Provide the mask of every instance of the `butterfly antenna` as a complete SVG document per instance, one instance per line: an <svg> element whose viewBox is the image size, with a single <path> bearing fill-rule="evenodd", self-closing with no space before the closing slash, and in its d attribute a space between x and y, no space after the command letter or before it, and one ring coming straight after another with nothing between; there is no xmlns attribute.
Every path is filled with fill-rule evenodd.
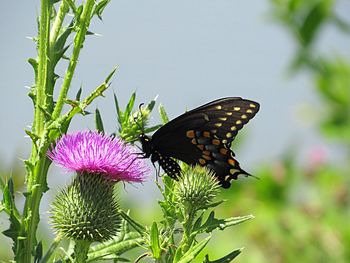
<svg viewBox="0 0 350 263"><path fill-rule="evenodd" d="M142 113L142 107L144 104L145 103L141 103L139 106L139 111L141 119L141 127L139 124L137 120L138 120L138 116L135 116L134 119L135 122L138 127L141 131L141 134L144 134L144 121Z"/></svg>

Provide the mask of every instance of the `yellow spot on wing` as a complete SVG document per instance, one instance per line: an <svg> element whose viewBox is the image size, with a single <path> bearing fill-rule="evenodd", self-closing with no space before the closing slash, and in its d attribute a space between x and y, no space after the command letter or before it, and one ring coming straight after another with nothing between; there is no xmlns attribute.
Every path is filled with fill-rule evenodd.
<svg viewBox="0 0 350 263"><path fill-rule="evenodd" d="M227 117L220 117L219 119L223 121L226 121L227 119Z"/></svg>
<svg viewBox="0 0 350 263"><path fill-rule="evenodd" d="M237 120L236 123L238 125L242 124L242 121L241 120Z"/></svg>
<svg viewBox="0 0 350 263"><path fill-rule="evenodd" d="M221 110L223 108L221 107L223 106L219 105L215 107L217 110Z"/></svg>
<svg viewBox="0 0 350 263"><path fill-rule="evenodd" d="M251 108L256 108L256 105L252 103L249 105Z"/></svg>
<svg viewBox="0 0 350 263"><path fill-rule="evenodd" d="M244 114L240 117L243 119L246 119L247 117L248 116Z"/></svg>
<svg viewBox="0 0 350 263"><path fill-rule="evenodd" d="M230 116L234 113L231 112L226 112L226 115Z"/></svg>
<svg viewBox="0 0 350 263"><path fill-rule="evenodd" d="M252 113L254 112L250 109L247 109L246 112L248 113Z"/></svg>
<svg viewBox="0 0 350 263"><path fill-rule="evenodd" d="M205 165L206 163L207 162L203 159L201 158L200 157L199 162L201 165Z"/></svg>
<svg viewBox="0 0 350 263"><path fill-rule="evenodd" d="M222 123L215 123L216 128L217 127L221 127L222 125Z"/></svg>
<svg viewBox="0 0 350 263"><path fill-rule="evenodd" d="M229 138L233 137L232 136L232 133L228 132L227 134L226 132L226 137Z"/></svg>
<svg viewBox="0 0 350 263"><path fill-rule="evenodd" d="M235 111L239 111L240 109L240 107L234 107L233 110Z"/></svg>
<svg viewBox="0 0 350 263"><path fill-rule="evenodd" d="M233 131L237 129L236 126L232 126L231 129L231 131Z"/></svg>

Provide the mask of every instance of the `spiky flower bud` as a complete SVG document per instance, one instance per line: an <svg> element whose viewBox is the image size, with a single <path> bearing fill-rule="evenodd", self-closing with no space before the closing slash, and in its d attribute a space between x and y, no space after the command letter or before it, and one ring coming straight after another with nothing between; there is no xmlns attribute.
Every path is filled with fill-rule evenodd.
<svg viewBox="0 0 350 263"><path fill-rule="evenodd" d="M210 205L217 194L219 190L219 185L217 180L211 171L207 169L200 166L196 166L194 167L190 167L184 170L178 182L176 183L174 188L175 202L186 211L197 211L201 209L204 209Z"/></svg>
<svg viewBox="0 0 350 263"><path fill-rule="evenodd" d="M77 176L70 185L59 193L56 197L52 205L52 222L53 226L57 232L75 240L83 240L93 242L102 242L112 238L118 231L120 226L121 218L118 212L118 206L113 193L114 182L105 178L103 175L82 173Z"/></svg>

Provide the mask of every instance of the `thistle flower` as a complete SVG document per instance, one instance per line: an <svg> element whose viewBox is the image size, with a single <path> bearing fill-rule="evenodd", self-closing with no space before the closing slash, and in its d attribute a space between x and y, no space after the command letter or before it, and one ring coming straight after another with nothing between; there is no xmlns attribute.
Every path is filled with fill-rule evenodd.
<svg viewBox="0 0 350 263"><path fill-rule="evenodd" d="M141 182L145 180L145 176L149 171L143 159L139 159L132 147L125 144L119 139L115 138L96 132L88 131L65 135L57 142L55 148L48 152L48 156L57 164L63 167L68 171L75 171L79 173L102 174L107 178L114 181Z"/></svg>
<svg viewBox="0 0 350 263"><path fill-rule="evenodd" d="M52 206L52 223L57 232L69 238L89 244L96 241L101 242L112 238L119 231L121 218L118 209L118 205L113 192L115 183L119 181L135 182L139 182L143 181L148 170L143 160L138 158L131 147L124 144L120 139L107 136L97 132L84 131L72 134L64 135L56 144L55 148L48 152L48 156L57 164L63 167L68 171L76 171L77 175L69 186L61 191L56 197ZM78 246L77 251L82 248Z"/></svg>
<svg viewBox="0 0 350 263"><path fill-rule="evenodd" d="M184 170L179 180L174 187L174 194L176 202L181 209L182 209L184 213L193 212L204 209L210 205L217 194L219 190L219 185L217 180L211 171L203 167L199 166L194 166L196 167L191 167Z"/></svg>

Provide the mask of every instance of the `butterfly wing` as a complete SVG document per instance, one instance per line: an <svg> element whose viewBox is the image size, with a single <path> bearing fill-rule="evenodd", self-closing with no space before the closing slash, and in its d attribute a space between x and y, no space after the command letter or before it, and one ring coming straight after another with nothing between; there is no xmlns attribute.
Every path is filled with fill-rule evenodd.
<svg viewBox="0 0 350 263"><path fill-rule="evenodd" d="M230 179L236 179L239 174L248 174L241 169L238 162L233 158L234 154L230 149L231 144L238 131L255 116L259 109L259 104L255 102L237 97L230 97L216 100L194 109L183 114L161 127L152 137L152 143L156 151L164 157L172 157L183 161L189 164L199 164L207 167L214 171L223 187L230 187ZM173 177L177 176L168 174Z"/></svg>

